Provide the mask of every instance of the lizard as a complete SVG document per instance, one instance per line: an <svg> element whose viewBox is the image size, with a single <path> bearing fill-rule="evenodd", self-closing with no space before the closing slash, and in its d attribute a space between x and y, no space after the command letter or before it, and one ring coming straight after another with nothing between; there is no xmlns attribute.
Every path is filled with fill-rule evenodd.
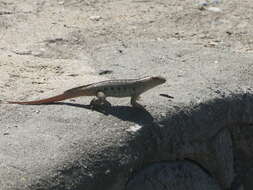
<svg viewBox="0 0 253 190"><path fill-rule="evenodd" d="M136 79L127 79L109 80L93 83L86 85L73 88L66 91L61 94L52 97L39 100L31 101L8 101L9 104L19 104L32 105L47 104L56 102L72 98L83 96L94 96L97 98L93 98L90 103L90 106L102 105L106 104L110 106L111 104L105 99L108 97L132 97L130 102L133 107L142 108L144 107L137 102L141 94L152 88L162 84L166 82L166 78L159 76L149 76L145 77Z"/></svg>

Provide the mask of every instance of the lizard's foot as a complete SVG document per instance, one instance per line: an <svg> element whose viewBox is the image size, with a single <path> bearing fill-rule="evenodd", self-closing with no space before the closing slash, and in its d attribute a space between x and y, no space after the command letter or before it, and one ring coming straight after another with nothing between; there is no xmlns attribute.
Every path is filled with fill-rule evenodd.
<svg viewBox="0 0 253 190"><path fill-rule="evenodd" d="M145 110L146 112L145 106L142 105L136 102L132 103L132 105L133 107L138 109Z"/></svg>
<svg viewBox="0 0 253 190"><path fill-rule="evenodd" d="M95 98L93 98L90 103L90 107L93 111L94 109L94 108L100 104L99 101L100 103L99 99Z"/></svg>
<svg viewBox="0 0 253 190"><path fill-rule="evenodd" d="M133 96L132 95L131 100L130 102L133 107L136 108L146 111L145 108L145 106L143 106L136 101L140 99L140 96L136 95L137 96Z"/></svg>
<svg viewBox="0 0 253 190"><path fill-rule="evenodd" d="M105 100L103 100L102 102L101 100L100 106L107 107L111 107L111 103L109 101Z"/></svg>
<svg viewBox="0 0 253 190"><path fill-rule="evenodd" d="M111 103L104 99L99 99L95 98L91 100L90 105L90 106L92 110L97 107L111 107Z"/></svg>

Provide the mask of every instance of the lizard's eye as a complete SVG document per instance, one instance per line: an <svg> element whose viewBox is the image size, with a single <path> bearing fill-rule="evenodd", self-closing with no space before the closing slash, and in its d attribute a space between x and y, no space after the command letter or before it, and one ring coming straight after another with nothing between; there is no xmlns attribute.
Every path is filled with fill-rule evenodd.
<svg viewBox="0 0 253 190"><path fill-rule="evenodd" d="M111 90L114 90L113 86L112 88L111 86Z"/></svg>

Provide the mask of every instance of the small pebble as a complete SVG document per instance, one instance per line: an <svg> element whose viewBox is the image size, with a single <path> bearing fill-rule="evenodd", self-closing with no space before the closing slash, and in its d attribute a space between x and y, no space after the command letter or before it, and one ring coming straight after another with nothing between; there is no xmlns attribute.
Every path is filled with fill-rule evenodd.
<svg viewBox="0 0 253 190"><path fill-rule="evenodd" d="M174 99L174 97L167 94L161 94L159 95L167 98Z"/></svg>
<svg viewBox="0 0 253 190"><path fill-rule="evenodd" d="M207 9L208 11L217 12L222 12L222 10L220 8L216 7L208 7Z"/></svg>
<svg viewBox="0 0 253 190"><path fill-rule="evenodd" d="M89 16L90 20L97 21L101 20L103 18L100 16L90 16L90 18Z"/></svg>
<svg viewBox="0 0 253 190"><path fill-rule="evenodd" d="M159 41L163 41L163 39L158 37L156 40Z"/></svg>
<svg viewBox="0 0 253 190"><path fill-rule="evenodd" d="M104 70L100 72L99 71L99 75L111 74L113 71L111 70Z"/></svg>
<svg viewBox="0 0 253 190"><path fill-rule="evenodd" d="M214 47L218 45L218 43L213 41L209 41L211 42L208 42L208 46L210 47Z"/></svg>
<svg viewBox="0 0 253 190"><path fill-rule="evenodd" d="M136 132L142 128L143 127L137 124L133 126L128 127L130 128L125 131L129 132Z"/></svg>
<svg viewBox="0 0 253 190"><path fill-rule="evenodd" d="M208 2L200 2L198 5L201 7L205 7L208 6Z"/></svg>
<svg viewBox="0 0 253 190"><path fill-rule="evenodd" d="M69 74L68 76L74 77L78 76L78 74Z"/></svg>
<svg viewBox="0 0 253 190"><path fill-rule="evenodd" d="M210 3L212 3L216 4L221 3L221 0L211 0Z"/></svg>
<svg viewBox="0 0 253 190"><path fill-rule="evenodd" d="M231 31L227 31L225 32L229 35L232 35L232 32Z"/></svg>

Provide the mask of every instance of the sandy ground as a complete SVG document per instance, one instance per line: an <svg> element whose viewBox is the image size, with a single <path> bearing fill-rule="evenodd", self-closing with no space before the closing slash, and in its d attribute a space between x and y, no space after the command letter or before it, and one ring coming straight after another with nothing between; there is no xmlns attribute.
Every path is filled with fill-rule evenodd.
<svg viewBox="0 0 253 190"><path fill-rule="evenodd" d="M101 59L102 55L97 56L98 50L110 43L117 44L118 55L125 48L131 45L130 41L152 40L163 41L170 39L189 41L205 47L210 47L229 52L252 53L253 49L253 11L253 2L249 0L213 0L205 1L183 0L173 0L167 1L159 0L38 0L0 0L0 7L0 101L17 99L26 100L59 93L69 88L109 78L116 78L115 71L108 75L98 75L101 70L110 68L100 68L101 64L106 65L106 59ZM136 75L142 71L140 67Z"/></svg>

